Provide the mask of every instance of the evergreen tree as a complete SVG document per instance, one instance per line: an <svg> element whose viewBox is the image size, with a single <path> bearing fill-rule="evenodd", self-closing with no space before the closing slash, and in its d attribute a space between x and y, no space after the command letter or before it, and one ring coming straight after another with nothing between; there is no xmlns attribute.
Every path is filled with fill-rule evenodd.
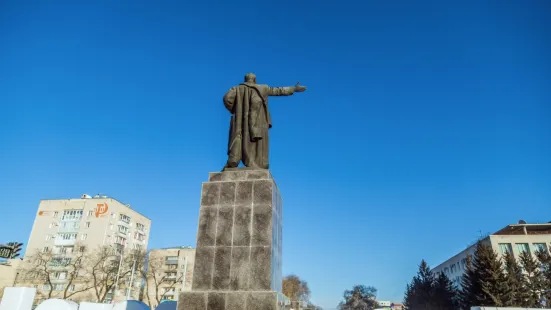
<svg viewBox="0 0 551 310"><path fill-rule="evenodd" d="M551 305L551 256L546 248L542 251L536 251L536 255L541 265L542 274L543 278L543 285L545 293L543 294L546 302L546 306L549 308Z"/></svg>
<svg viewBox="0 0 551 310"><path fill-rule="evenodd" d="M455 310L457 307L456 303L457 295L457 290L453 284L449 279L444 273L440 273L436 279L435 278L433 295L434 297L434 310Z"/></svg>
<svg viewBox="0 0 551 310"><path fill-rule="evenodd" d="M461 303L463 309L470 309L471 306L486 306L503 307L506 303L506 296L510 293L507 287L505 274L501 262L498 258L497 255L489 245L479 241L476 246L475 252L471 262L468 265L462 281Z"/></svg>
<svg viewBox="0 0 551 310"><path fill-rule="evenodd" d="M423 259L419 266L417 275L413 277L411 283L407 285L404 300L404 305L407 310L456 310L455 302L457 295L457 291L450 280L442 273L435 277L428 265Z"/></svg>
<svg viewBox="0 0 551 310"><path fill-rule="evenodd" d="M466 269L461 279L461 289L459 292L459 308L463 310L470 310L471 306L477 305L477 295L481 290L477 281L476 282L477 277L472 262L473 257L471 255L467 255L466 262Z"/></svg>
<svg viewBox="0 0 551 310"><path fill-rule="evenodd" d="M521 268L518 263L513 254L507 251L503 256L507 287L510 292L511 293L504 296L505 300L504 299L505 306L512 307L526 307L526 302L528 294L527 289L525 278Z"/></svg>
<svg viewBox="0 0 551 310"><path fill-rule="evenodd" d="M527 296L526 303L525 307L533 308L537 308L541 307L541 296L544 289L544 278L542 272L541 272L539 263L533 257L530 252L526 251L520 254L520 261L525 275L527 291Z"/></svg>

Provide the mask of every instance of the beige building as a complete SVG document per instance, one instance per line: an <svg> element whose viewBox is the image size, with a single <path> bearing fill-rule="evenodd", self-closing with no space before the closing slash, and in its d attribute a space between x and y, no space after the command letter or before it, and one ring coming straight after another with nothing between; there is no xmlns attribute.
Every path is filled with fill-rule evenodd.
<svg viewBox="0 0 551 310"><path fill-rule="evenodd" d="M177 300L179 292L191 290L195 257L195 249L190 247L175 247L171 248L155 249L150 251L148 261L147 282L147 288L145 294L146 298L143 300L154 309L162 300Z"/></svg>
<svg viewBox="0 0 551 310"><path fill-rule="evenodd" d="M19 257L15 259L9 259L5 261L0 262L0 298L2 295L4 287L12 287L16 283L17 273L17 269L22 261Z"/></svg>
<svg viewBox="0 0 551 310"><path fill-rule="evenodd" d="M482 242L491 245L493 249L500 257L506 252L512 252L517 259L521 252L530 252L533 256L537 250L543 250L549 251L548 247L551 242L551 223L535 224L527 224L520 220L518 224L512 224L505 227L483 239ZM476 245L474 244L432 269L435 274L444 273L457 287L461 287L461 278L466 268L466 260L468 255L473 255Z"/></svg>
<svg viewBox="0 0 551 310"><path fill-rule="evenodd" d="M94 251L104 246L110 246L115 254L131 255L132 250L146 250L150 232L151 220L139 213L128 205L106 196L98 195L92 197L86 194L79 198L75 199L41 200L27 246L25 254L25 261L35 253L48 253L59 266L69 261L83 251ZM63 291L66 286L67 272L61 267L57 266L60 270L53 275L55 279L51 284L37 283L31 283L40 291L50 291L54 285L54 291ZM135 283L130 296L137 300L141 284L141 278L137 275L133 278ZM123 288L115 293L115 301L124 300L126 293ZM78 284L73 283L70 290L78 290ZM120 279L121 284L116 287L122 287L123 279ZM113 299L112 293L107 299Z"/></svg>

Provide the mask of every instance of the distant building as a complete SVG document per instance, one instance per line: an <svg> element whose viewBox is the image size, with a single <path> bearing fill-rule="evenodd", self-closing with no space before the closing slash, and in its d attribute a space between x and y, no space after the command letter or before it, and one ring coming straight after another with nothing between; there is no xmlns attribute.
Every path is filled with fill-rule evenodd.
<svg viewBox="0 0 551 310"><path fill-rule="evenodd" d="M148 259L146 289L145 293L146 299L144 301L154 308L164 300L177 300L179 293L183 291L187 291L191 290L195 257L195 249L190 247L173 247L169 248L155 249L150 251Z"/></svg>
<svg viewBox="0 0 551 310"><path fill-rule="evenodd" d="M379 307L375 309L378 310L402 310L403 308L403 304L395 302L389 301L377 301Z"/></svg>
<svg viewBox="0 0 551 310"><path fill-rule="evenodd" d="M118 200L102 195L91 196L84 194L81 198L71 199L41 200L27 246L24 261L36 252L51 253L55 258L56 262L70 262L76 253L86 250L93 251L103 246L109 246L113 248L114 253L125 254L135 250L146 250L150 234L151 220ZM55 277L53 285L56 294L62 292L66 285L67 271L59 266L59 272L55 272ZM52 286L39 279L20 284L36 287L38 292L49 291ZM125 299L126 293L125 289L119 289L115 294L111 292L108 297L108 301L117 301ZM134 288L130 290L132 297L137 298L139 294L142 279L135 278ZM78 290L78 281L70 286L69 290ZM90 292L82 292L81 296L94 295Z"/></svg>
<svg viewBox="0 0 551 310"><path fill-rule="evenodd" d="M528 252L533 255L538 250L542 250L549 251L547 245L551 243L551 223L535 224L529 224L519 221L519 224L514 224L508 225L480 241L491 246L500 257L506 252L511 252L517 259L522 252ZM466 257L474 253L476 244L474 244L432 269L434 274L444 273L453 283L457 287L461 288L461 278L465 271L466 267Z"/></svg>
<svg viewBox="0 0 551 310"><path fill-rule="evenodd" d="M0 262L0 295L2 290L6 287L13 287L17 280L17 269L23 259L17 258L15 259L9 259L5 261Z"/></svg>

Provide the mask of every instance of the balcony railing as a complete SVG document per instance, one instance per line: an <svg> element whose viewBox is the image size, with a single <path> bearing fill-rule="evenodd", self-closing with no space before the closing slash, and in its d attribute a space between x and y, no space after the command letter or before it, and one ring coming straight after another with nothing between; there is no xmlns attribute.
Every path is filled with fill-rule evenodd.
<svg viewBox="0 0 551 310"><path fill-rule="evenodd" d="M54 245L59 246L63 246L74 245L76 243L76 239L69 239L67 240L59 238L56 238L54 242Z"/></svg>

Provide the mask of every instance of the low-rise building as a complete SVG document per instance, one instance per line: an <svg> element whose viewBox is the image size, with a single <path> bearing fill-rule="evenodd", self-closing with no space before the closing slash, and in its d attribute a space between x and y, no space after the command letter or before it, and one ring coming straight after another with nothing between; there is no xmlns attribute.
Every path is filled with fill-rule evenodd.
<svg viewBox="0 0 551 310"><path fill-rule="evenodd" d="M190 247L182 246L184 247L175 247L158 249L154 249L150 251L148 259L146 286L144 303L145 301L152 309L164 300L177 300L180 292L191 290L195 257L195 249Z"/></svg>
<svg viewBox="0 0 551 310"><path fill-rule="evenodd" d="M5 287L11 287L16 285L17 281L17 270L22 260L23 259L17 258L15 259L9 259L5 261L0 262L0 297L2 292Z"/></svg>
<svg viewBox="0 0 551 310"><path fill-rule="evenodd" d="M481 242L490 245L500 258L506 252L513 253L514 257L518 258L521 252L528 252L533 255L540 250L549 251L548 246L551 242L551 223L528 224L523 221L519 221L519 223L508 225L492 234L482 239ZM444 273L453 283L456 287L461 288L461 279L466 269L466 261L468 256L474 254L476 243L463 250L432 269L434 274Z"/></svg>

